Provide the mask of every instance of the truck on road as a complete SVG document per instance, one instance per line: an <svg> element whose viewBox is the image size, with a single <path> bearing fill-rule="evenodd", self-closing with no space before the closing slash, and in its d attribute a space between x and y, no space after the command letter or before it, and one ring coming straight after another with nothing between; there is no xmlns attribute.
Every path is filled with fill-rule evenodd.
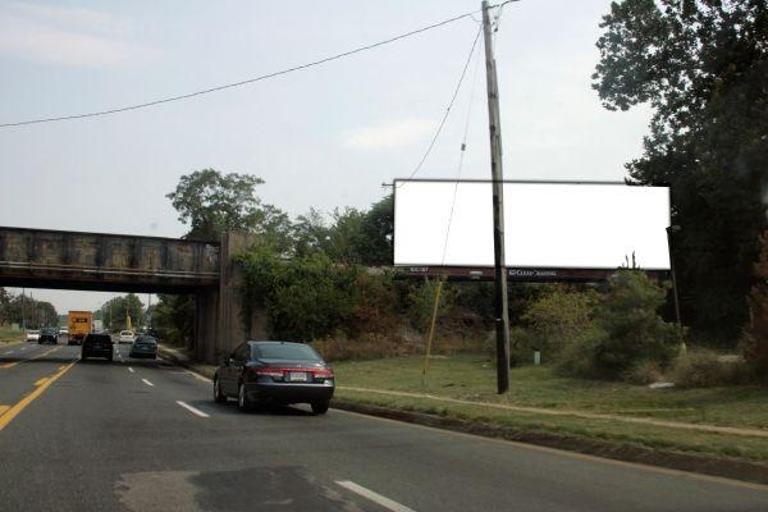
<svg viewBox="0 0 768 512"><path fill-rule="evenodd" d="M74 345L72 344L82 345L84 339L86 335L92 332L93 324L93 314L89 311L70 311L68 317L68 345Z"/></svg>

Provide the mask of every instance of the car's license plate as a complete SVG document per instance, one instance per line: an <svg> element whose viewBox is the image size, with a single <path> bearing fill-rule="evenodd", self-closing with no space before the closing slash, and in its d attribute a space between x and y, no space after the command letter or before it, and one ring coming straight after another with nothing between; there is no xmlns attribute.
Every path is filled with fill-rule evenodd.
<svg viewBox="0 0 768 512"><path fill-rule="evenodd" d="M289 380L292 382L306 382L307 380L307 376L306 372L290 372L289 376Z"/></svg>

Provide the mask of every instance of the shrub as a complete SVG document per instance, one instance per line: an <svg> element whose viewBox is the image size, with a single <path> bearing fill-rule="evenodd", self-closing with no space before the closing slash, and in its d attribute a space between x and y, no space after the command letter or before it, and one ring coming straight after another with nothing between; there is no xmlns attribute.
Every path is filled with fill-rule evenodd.
<svg viewBox="0 0 768 512"><path fill-rule="evenodd" d="M244 271L246 284L244 294L244 301L249 307L259 304L266 308L271 335L278 338L307 341L329 335L352 318L357 302L357 290L355 286L359 273L357 267L334 264L325 254L317 252L288 261L281 260L267 248L257 248L237 258Z"/></svg>
<svg viewBox="0 0 768 512"><path fill-rule="evenodd" d="M680 340L676 326L663 321L656 311L665 301L665 290L649 279L645 273L629 270L621 270L610 279L607 292L601 298L594 312L594 324L570 346L565 345L559 370L565 374L600 378L619 379L642 362L651 362L665 368L680 349Z"/></svg>
<svg viewBox="0 0 768 512"><path fill-rule="evenodd" d="M642 361L631 368L624 374L623 379L628 382L639 385L646 385L661 381L663 377L663 373L658 363L651 361Z"/></svg>
<svg viewBox="0 0 768 512"><path fill-rule="evenodd" d="M593 306L596 301L596 293L592 291L584 292L569 291L565 286L556 286L548 293L541 296L534 302L521 318L529 327L528 335L520 339L528 345L529 351L540 350L545 357L554 360L567 344L580 335L590 326Z"/></svg>
<svg viewBox="0 0 768 512"><path fill-rule="evenodd" d="M440 282L436 280L430 280L425 278L424 281L413 287L408 296L408 300L409 306L408 310L410 318L414 326L419 330L425 331L428 329L433 313L437 288ZM444 283L441 293L437 312L438 318L444 315L451 305L453 297L453 291Z"/></svg>
<svg viewBox="0 0 768 512"><path fill-rule="evenodd" d="M651 361L665 367L679 351L680 343L677 327L673 324L665 322L657 313L658 308L665 302L665 290L654 282L643 272L621 270L611 278L608 290L596 312L596 321L606 334L596 348L595 357L595 366L604 377L618 378L625 372L642 361Z"/></svg>
<svg viewBox="0 0 768 512"><path fill-rule="evenodd" d="M720 386L746 383L751 377L747 366L742 360L732 361L721 361L717 353L705 350L696 350L679 356L675 362L670 373L671 379L677 386L691 388Z"/></svg>
<svg viewBox="0 0 768 512"><path fill-rule="evenodd" d="M595 359L595 354L601 343L603 343L607 335L604 331L595 324L593 324L564 347L557 362L556 373L567 376L587 378L594 378L600 376L600 372L596 366Z"/></svg>

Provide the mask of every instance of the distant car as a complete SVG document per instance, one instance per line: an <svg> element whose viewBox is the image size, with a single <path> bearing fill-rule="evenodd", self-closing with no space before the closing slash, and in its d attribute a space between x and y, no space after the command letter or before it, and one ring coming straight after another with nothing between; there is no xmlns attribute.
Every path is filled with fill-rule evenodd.
<svg viewBox="0 0 768 512"><path fill-rule="evenodd" d="M310 403L314 414L323 414L327 412L335 387L334 373L315 350L303 343L272 341L251 341L240 344L218 368L214 376L213 387L214 401L221 403L226 402L229 397L236 397L240 411L247 411L257 404L266 403L290 404L301 403Z"/></svg>
<svg viewBox="0 0 768 512"><path fill-rule="evenodd" d="M142 335L138 335L132 345L128 356L133 358L148 357L154 359L157 357L157 341L154 337Z"/></svg>
<svg viewBox="0 0 768 512"><path fill-rule="evenodd" d="M134 342L136 337L135 336L134 332L130 330L124 330L119 333L119 343L132 343Z"/></svg>
<svg viewBox="0 0 768 512"><path fill-rule="evenodd" d="M47 328L41 330L38 336L38 341L37 339L38 344L47 344L45 343L53 344L57 344L57 332L55 329Z"/></svg>
<svg viewBox="0 0 768 512"><path fill-rule="evenodd" d="M110 335L106 334L96 334L92 333L86 335L83 341L81 351L81 360L85 360L91 357L104 357L109 361L113 361L113 343Z"/></svg>
<svg viewBox="0 0 768 512"><path fill-rule="evenodd" d="M68 335L68 328L66 327L64 327L59 329L59 334L62 335Z"/></svg>
<svg viewBox="0 0 768 512"><path fill-rule="evenodd" d="M40 335L40 331L38 330L27 330L26 337L26 341L29 342L34 342L39 340Z"/></svg>

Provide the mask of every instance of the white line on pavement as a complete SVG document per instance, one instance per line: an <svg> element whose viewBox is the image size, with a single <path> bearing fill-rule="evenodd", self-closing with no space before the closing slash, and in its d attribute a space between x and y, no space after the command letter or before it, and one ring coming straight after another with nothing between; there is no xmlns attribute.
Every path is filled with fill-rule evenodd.
<svg viewBox="0 0 768 512"><path fill-rule="evenodd" d="M142 378L141 380L147 385L153 387L155 385L146 379Z"/></svg>
<svg viewBox="0 0 768 512"><path fill-rule="evenodd" d="M128 367L129 372L133 373L135 372L133 368L132 367Z"/></svg>
<svg viewBox="0 0 768 512"><path fill-rule="evenodd" d="M204 418L208 418L209 416L208 414L203 412L196 408L182 401L176 401L177 404L193 413L194 414L200 417Z"/></svg>
<svg viewBox="0 0 768 512"><path fill-rule="evenodd" d="M336 484L349 490L393 512L415 512L414 510L366 488L351 481L335 481Z"/></svg>

